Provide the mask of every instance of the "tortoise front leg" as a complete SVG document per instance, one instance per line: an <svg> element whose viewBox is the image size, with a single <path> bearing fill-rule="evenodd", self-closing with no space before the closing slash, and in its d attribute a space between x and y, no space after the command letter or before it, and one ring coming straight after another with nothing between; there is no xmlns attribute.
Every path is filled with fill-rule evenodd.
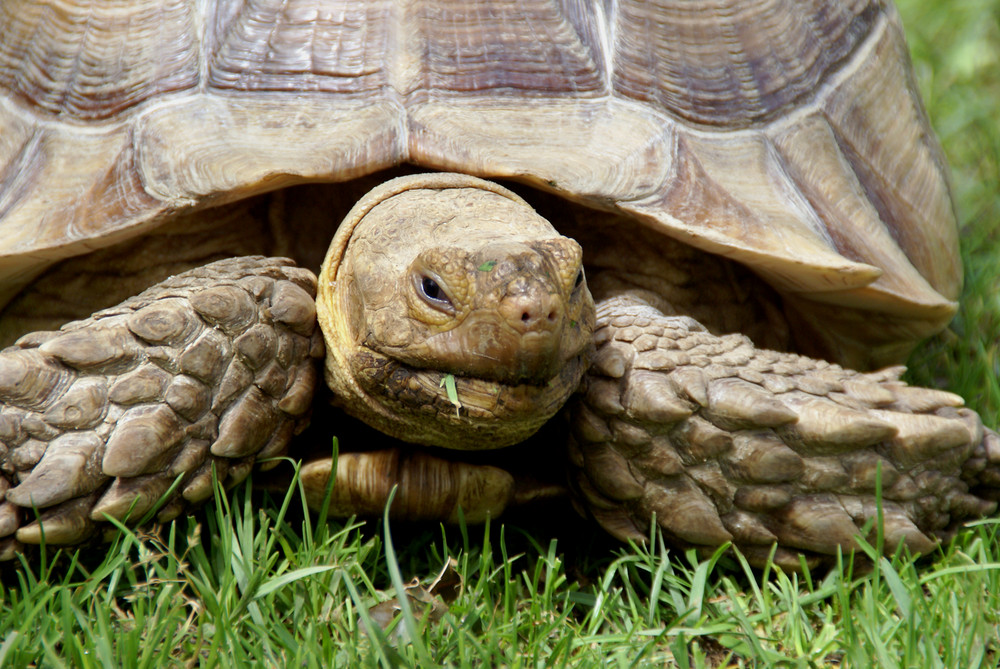
<svg viewBox="0 0 1000 669"><path fill-rule="evenodd" d="M25 543L73 544L88 538L109 518L140 520L176 482L173 494L155 516L163 522L211 496L214 475L229 487L243 480L257 461L282 454L293 434L305 427L317 377L316 360L324 349L315 320L315 275L283 259L248 257L220 261L173 277L124 302L55 331L28 334L0 354L0 558L9 558Z"/></svg>
<svg viewBox="0 0 1000 669"><path fill-rule="evenodd" d="M598 305L597 351L584 392L573 408L571 445L572 480L591 515L612 534L624 539L645 539L653 516L669 542L711 550L731 541L755 564L763 564L776 543L776 563L797 569L801 552L811 563L856 547L856 537L877 514L877 483L880 475L885 548L891 552L902 542L913 552L926 553L964 521L991 512L996 506L978 488L1000 485L1000 438L952 393L908 386L900 380L901 367L863 374L802 356L757 349L744 335L713 336L689 317L666 317L654 309L621 299Z"/></svg>

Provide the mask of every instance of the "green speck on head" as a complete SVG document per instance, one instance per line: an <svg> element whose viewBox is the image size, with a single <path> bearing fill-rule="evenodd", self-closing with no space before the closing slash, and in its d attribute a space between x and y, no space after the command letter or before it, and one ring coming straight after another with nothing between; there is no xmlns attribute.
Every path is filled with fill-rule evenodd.
<svg viewBox="0 0 1000 669"><path fill-rule="evenodd" d="M573 320L570 320L570 327L572 328L576 328L578 325L577 321Z"/></svg>
<svg viewBox="0 0 1000 669"><path fill-rule="evenodd" d="M459 411L462 405L458 398L455 377L451 374L446 374L441 380L439 386L445 388L449 400L455 407L456 417L459 417Z"/></svg>
<svg viewBox="0 0 1000 669"><path fill-rule="evenodd" d="M497 265L497 261L491 260L483 263L478 267L478 271L486 272L490 271Z"/></svg>

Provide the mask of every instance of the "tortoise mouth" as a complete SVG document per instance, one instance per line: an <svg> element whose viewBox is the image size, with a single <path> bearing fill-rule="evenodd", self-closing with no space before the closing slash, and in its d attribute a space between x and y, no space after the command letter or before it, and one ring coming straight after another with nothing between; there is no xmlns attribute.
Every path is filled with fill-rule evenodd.
<svg viewBox="0 0 1000 669"><path fill-rule="evenodd" d="M521 385L546 386L567 359L580 354L580 349L585 347L582 337L569 332L568 322L546 331L520 333L507 326L493 313L477 313L469 314L459 326L431 336L426 340L432 353L421 358L412 355L409 347L391 349L380 347L378 342L366 343L367 347L413 367L431 367L448 376L456 378L475 378L515 387Z"/></svg>
<svg viewBox="0 0 1000 669"><path fill-rule="evenodd" d="M460 375L438 370L415 367L368 348L358 347L347 359L353 377L366 396L365 401L336 402L346 411L391 436L406 442L454 450L473 451L505 448L527 439L562 408L568 398L576 391L589 364L591 345L564 361L548 380L517 383ZM377 413L377 419L372 421L372 413Z"/></svg>

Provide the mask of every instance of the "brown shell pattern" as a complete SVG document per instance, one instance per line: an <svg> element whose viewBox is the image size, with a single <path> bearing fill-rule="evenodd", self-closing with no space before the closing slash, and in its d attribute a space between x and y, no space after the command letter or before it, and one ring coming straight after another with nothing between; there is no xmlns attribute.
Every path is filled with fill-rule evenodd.
<svg viewBox="0 0 1000 669"><path fill-rule="evenodd" d="M513 177L603 207L616 208L694 246L744 262L777 287L806 321L829 323L837 310L860 315L830 337L868 340L877 327L901 346L942 326L952 315L960 281L956 228L943 163L913 84L898 16L886 1L718 0L694 3L671 0L478 0L306 0L79 2L53 0L0 6L0 301L5 301L46 263L134 235L179 210L304 181L342 181L402 162L490 177ZM867 327L865 312L882 313L879 324Z"/></svg>

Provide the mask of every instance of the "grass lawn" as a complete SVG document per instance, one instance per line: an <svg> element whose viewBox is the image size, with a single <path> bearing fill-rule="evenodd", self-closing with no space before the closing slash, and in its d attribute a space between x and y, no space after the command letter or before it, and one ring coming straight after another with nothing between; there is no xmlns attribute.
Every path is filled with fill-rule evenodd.
<svg viewBox="0 0 1000 669"><path fill-rule="evenodd" d="M966 530L930 561L879 560L871 571L845 564L829 573L799 576L753 571L732 557L703 561L652 543L643 549L616 545L581 521L558 533L528 531L515 522L484 528L407 528L371 523L361 530L304 514L297 491L265 502L242 491L190 519L162 528L158 534L129 534L108 546L105 558L39 564L5 574L0 591L0 667L179 666L612 666L904 666L965 667L1000 664L1000 543L995 522L985 521ZM1000 232L1000 0L899 0L921 89L954 171L967 277L962 310L949 330L921 348L911 359L911 381L957 391L995 428L1000 412L997 335L1000 331ZM393 599L416 576L426 587L446 563L459 582L438 586L451 605L428 612L420 597Z"/></svg>

